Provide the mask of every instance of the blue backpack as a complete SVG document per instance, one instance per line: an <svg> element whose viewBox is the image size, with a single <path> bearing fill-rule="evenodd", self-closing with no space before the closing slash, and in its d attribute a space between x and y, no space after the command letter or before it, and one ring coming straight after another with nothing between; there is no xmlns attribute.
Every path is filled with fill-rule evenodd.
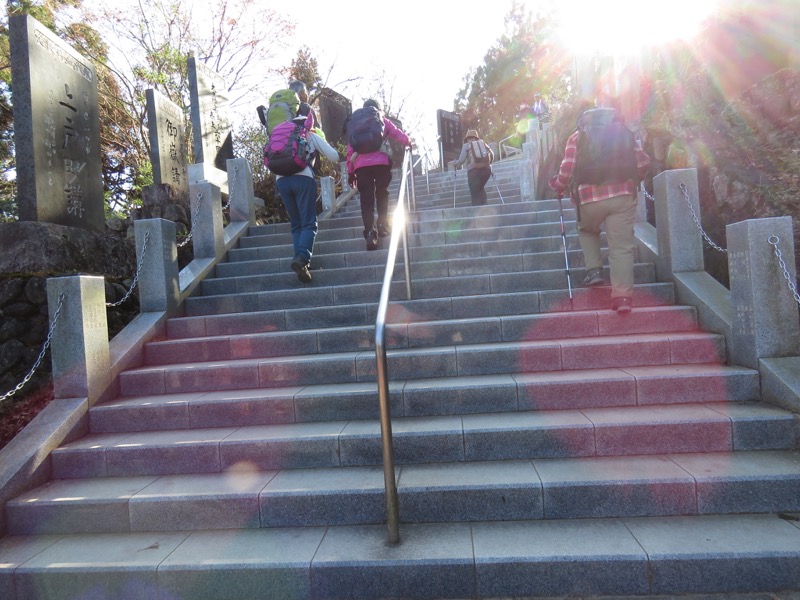
<svg viewBox="0 0 800 600"><path fill-rule="evenodd" d="M372 105L355 110L352 114L347 124L347 128L348 142L354 151L361 154L379 151L384 140L385 134L385 125L383 117L380 111Z"/></svg>

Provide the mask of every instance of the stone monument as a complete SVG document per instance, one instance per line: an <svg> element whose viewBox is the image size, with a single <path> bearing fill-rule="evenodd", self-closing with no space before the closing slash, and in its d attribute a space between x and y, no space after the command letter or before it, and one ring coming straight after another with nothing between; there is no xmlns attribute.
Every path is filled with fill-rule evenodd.
<svg viewBox="0 0 800 600"><path fill-rule="evenodd" d="M96 72L92 64L28 14L9 18L13 91L14 131L18 195L17 201L20 220L47 222L102 232L105 223L100 141L100 129Z"/></svg>
<svg viewBox="0 0 800 600"><path fill-rule="evenodd" d="M446 111L441 109L437 111L437 117L438 133L440 137L439 150L440 148L440 159L442 167L442 172L446 170L448 161L457 159L460 153L463 143L461 128L460 114Z"/></svg>
<svg viewBox="0 0 800 600"><path fill-rule="evenodd" d="M334 148L339 144L347 145L347 140L344 130L347 120L352 113L352 104L349 99L329 88L323 88L319 100L319 107L320 119L326 139Z"/></svg>
<svg viewBox="0 0 800 600"><path fill-rule="evenodd" d="M150 153L154 181L155 185L168 184L180 192L188 194L185 122L182 109L176 104L154 89L147 89L146 95Z"/></svg>
<svg viewBox="0 0 800 600"><path fill-rule="evenodd" d="M228 114L227 88L224 80L221 76L194 57L189 57L188 62L188 72L190 87L191 109L191 120L193 131L194 162L207 164L224 171L226 167L226 161L233 157L231 124Z"/></svg>

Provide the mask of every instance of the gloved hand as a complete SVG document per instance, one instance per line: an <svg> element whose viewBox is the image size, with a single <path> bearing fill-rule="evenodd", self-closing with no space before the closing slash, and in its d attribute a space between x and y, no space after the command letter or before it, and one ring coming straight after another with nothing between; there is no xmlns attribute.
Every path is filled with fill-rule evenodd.
<svg viewBox="0 0 800 600"><path fill-rule="evenodd" d="M357 188L357 178L355 174L356 173L349 173L348 176L348 183L351 188Z"/></svg>

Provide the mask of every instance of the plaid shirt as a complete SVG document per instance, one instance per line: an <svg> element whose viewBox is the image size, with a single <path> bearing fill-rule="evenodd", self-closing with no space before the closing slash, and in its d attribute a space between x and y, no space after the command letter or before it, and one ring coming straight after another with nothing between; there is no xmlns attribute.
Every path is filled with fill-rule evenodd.
<svg viewBox="0 0 800 600"><path fill-rule="evenodd" d="M635 181L629 180L624 182L598 185L581 184L578 189L581 203L599 201L622 195L636 195ZM563 159L558 174L549 180L549 186L561 196L568 190L573 173L577 148L578 131L577 131L568 138ZM650 159L637 142L636 151L637 166L640 176L644 177L650 164Z"/></svg>

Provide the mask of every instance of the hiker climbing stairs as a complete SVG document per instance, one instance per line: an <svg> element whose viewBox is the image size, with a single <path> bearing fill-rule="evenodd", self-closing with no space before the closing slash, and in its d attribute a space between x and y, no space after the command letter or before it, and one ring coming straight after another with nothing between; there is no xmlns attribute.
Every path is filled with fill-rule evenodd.
<svg viewBox="0 0 800 600"><path fill-rule="evenodd" d="M400 545L388 545L374 346L375 322L389 239L375 251L366 251L357 195L331 218L320 222L309 284L299 282L290 268L292 249L288 224L254 226L168 323L165 336L147 343L144 364L121 373L117 398L90 408L87 433L52 452L50 480L6 504L7 537L0 539L0 596L14 600L37 598L429 598L726 593L800 588L800 529L790 513L800 512L800 466L795 415L760 401L759 372L728 363L725 337L700 330L695 307L676 304L673 284L656 281L654 264L637 261L634 311L623 316L609 310L610 288L580 288L583 266L570 207L567 241L574 294L569 298L556 200L522 201L517 160L496 164L487 206L471 207L464 173L417 177L408 234L413 299L406 299L400 252L387 320L389 387L400 516Z"/></svg>

